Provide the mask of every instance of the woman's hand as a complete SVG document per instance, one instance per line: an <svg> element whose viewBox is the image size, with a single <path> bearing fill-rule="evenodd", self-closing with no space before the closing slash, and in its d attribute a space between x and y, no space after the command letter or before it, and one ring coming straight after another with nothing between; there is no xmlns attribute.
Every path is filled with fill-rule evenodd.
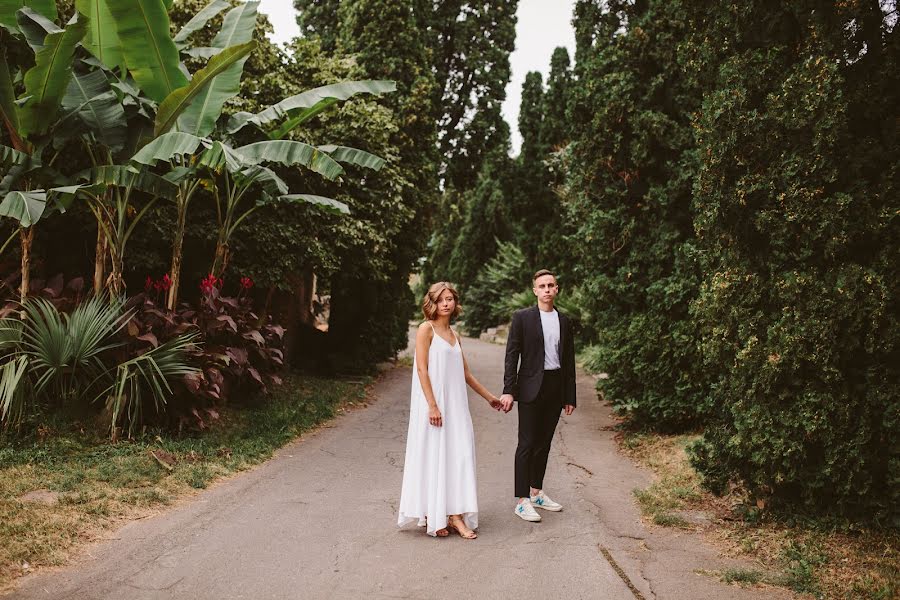
<svg viewBox="0 0 900 600"><path fill-rule="evenodd" d="M487 400L492 408L499 411L503 408L503 405L499 398L493 395L491 395Z"/></svg>
<svg viewBox="0 0 900 600"><path fill-rule="evenodd" d="M442 415L439 408L435 405L429 408L429 421L431 425L438 427L442 427Z"/></svg>

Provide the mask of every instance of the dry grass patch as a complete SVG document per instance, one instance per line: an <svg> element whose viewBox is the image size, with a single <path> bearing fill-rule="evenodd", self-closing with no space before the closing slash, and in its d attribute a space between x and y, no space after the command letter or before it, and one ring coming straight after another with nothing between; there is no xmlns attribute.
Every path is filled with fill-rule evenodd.
<svg viewBox="0 0 900 600"><path fill-rule="evenodd" d="M685 449L699 436L693 435L667 436L649 434L625 433L618 436L622 451L653 471L657 479L648 488L634 492L645 517L658 525L707 530L728 555L750 558L760 564L760 569L732 569L712 574L729 583L744 585L769 584L788 588L808 598L842 600L846 599L885 600L900 597L900 531L887 529L881 530L847 523L785 515L775 515L747 505L747 498L736 489L730 496L717 497L702 489L699 476L689 464ZM694 522L684 516L700 512L710 517L705 525Z"/></svg>

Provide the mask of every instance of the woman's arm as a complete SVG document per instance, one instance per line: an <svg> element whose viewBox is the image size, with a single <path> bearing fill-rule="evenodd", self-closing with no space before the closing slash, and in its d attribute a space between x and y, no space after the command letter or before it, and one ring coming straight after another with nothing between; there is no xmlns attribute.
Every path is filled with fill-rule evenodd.
<svg viewBox="0 0 900 600"><path fill-rule="evenodd" d="M488 401L491 406L498 410L501 406L500 399L486 389L472 374L469 369L464 352L462 355L463 359L465 379L466 383L478 394ZM457 343L461 343L460 336L456 335ZM462 349L460 345L460 349L462 353Z"/></svg>
<svg viewBox="0 0 900 600"><path fill-rule="evenodd" d="M433 391L428 371L429 353L430 346L434 333L432 328L427 322L423 322L418 328L416 338L415 366L424 395L429 406L429 422L435 426L442 426L442 416L437 404Z"/></svg>

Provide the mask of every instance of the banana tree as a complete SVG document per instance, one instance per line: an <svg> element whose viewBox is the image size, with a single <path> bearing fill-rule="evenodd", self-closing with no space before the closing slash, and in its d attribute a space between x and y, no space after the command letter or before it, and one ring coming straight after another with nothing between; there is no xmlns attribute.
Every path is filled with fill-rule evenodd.
<svg viewBox="0 0 900 600"><path fill-rule="evenodd" d="M116 89L120 102L128 101L142 109L133 117L149 116L153 126L143 140L133 140L142 144L174 128L188 130L204 136L210 131L225 102L237 92L244 61L255 46L251 38L259 2L246 2L229 11L213 44L215 48L206 66L190 77L180 59L180 51L190 52L188 38L214 16L230 6L223 0L215 0L191 19L173 39L169 34L168 4L159 0L76 0L76 6L94 18L90 24L84 45L100 63L91 77L101 71ZM169 179L178 187L175 197L177 224L173 255L173 284L169 291L173 307L179 283L181 248L188 204L198 186L198 179L183 176L189 169L179 159L170 167L180 176ZM88 119L87 142L100 142L90 154L95 167L116 164L115 152L104 152L115 146L107 139L97 139L98 122L118 125L121 119ZM107 255L114 259L116 241L108 239L105 234L116 229L115 223L98 223L98 234L94 284L98 290L104 283L103 276ZM98 216L118 213L118 200L112 198L116 187L106 187L107 210L95 210ZM132 143L126 157L133 155L136 148ZM120 280L119 274L111 272L111 279ZM97 207L102 198L95 198L92 206ZM118 65L119 75L115 75L112 68ZM99 86L104 83L98 78L93 82ZM79 116L92 114L82 110ZM127 129L133 129L130 117Z"/></svg>
<svg viewBox="0 0 900 600"><path fill-rule="evenodd" d="M12 146L0 148L0 153L7 157L0 187L3 198L0 208L0 214L17 220L21 251L21 273L20 300L24 302L30 288L30 262L35 223L46 213L47 202L60 193L61 176L42 162L42 153L49 147L65 91L72 76L72 63L76 48L86 32L87 18L79 14L63 28L57 27L52 20L57 17L55 3L51 0L35 0L22 7L22 2L0 3L0 107L0 119ZM34 52L34 65L29 68L9 60L11 52L25 43ZM15 83L21 73L24 90L17 98Z"/></svg>
<svg viewBox="0 0 900 600"><path fill-rule="evenodd" d="M112 296L118 297L124 294L124 257L127 244L136 227L159 199L173 200L177 193L177 186L170 181L151 173L122 165L108 165L95 168L83 176L89 181L78 191L88 199L88 205L108 242L107 250L110 260L110 274L105 284ZM134 198L140 193L145 199L139 209Z"/></svg>

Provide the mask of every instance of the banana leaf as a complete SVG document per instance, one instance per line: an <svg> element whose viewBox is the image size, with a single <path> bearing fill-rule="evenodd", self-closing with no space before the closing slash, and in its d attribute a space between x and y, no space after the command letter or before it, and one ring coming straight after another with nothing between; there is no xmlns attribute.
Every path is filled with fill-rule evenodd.
<svg viewBox="0 0 900 600"><path fill-rule="evenodd" d="M106 0L76 0L75 4L78 11L88 17L89 21L88 31L82 45L107 68L124 67L125 63L124 55L116 24ZM124 68L121 73L124 77Z"/></svg>
<svg viewBox="0 0 900 600"><path fill-rule="evenodd" d="M39 221L46 207L46 193L42 190L34 190L30 191L9 191L0 202L0 216L9 217L18 221L21 227L29 227Z"/></svg>
<svg viewBox="0 0 900 600"><path fill-rule="evenodd" d="M332 145L322 145L317 148L328 154L336 161L378 171L384 166L385 160L377 156L358 149L348 147Z"/></svg>
<svg viewBox="0 0 900 600"><path fill-rule="evenodd" d="M200 91L178 119L179 130L202 136L208 135L214 130L216 122L221 114L225 102L239 93L240 80L247 57L252 48L235 59L229 59L228 66L215 74L211 81L198 83L197 86ZM248 1L230 10L225 16L222 27L212 42L213 48L228 48L210 60L208 66L195 76L191 84L193 86L200 74L212 68L214 64L236 48L243 48L251 43L255 27L259 2Z"/></svg>
<svg viewBox="0 0 900 600"><path fill-rule="evenodd" d="M345 203L326 197L308 194L288 194L277 197L277 200L281 201L299 203L307 203L319 206L331 212L339 214L350 214L350 209Z"/></svg>
<svg viewBox="0 0 900 600"><path fill-rule="evenodd" d="M225 101L238 93L241 72L246 59L256 46L255 40L228 48L212 58L206 66L196 73L189 84L173 92L159 105L155 125L155 134L160 135L169 131L178 122L180 130L202 137L211 133Z"/></svg>
<svg viewBox="0 0 900 600"><path fill-rule="evenodd" d="M179 49L183 49L186 45L189 37L195 32L203 28L207 22L229 7L230 5L226 0L213 0L194 15L182 28L174 38L174 42Z"/></svg>
<svg viewBox="0 0 900 600"><path fill-rule="evenodd" d="M23 7L16 14L16 20L18 25L18 29L24 37L26 42L35 54L44 48L46 36L63 30L55 23L39 12L27 7Z"/></svg>
<svg viewBox="0 0 900 600"><path fill-rule="evenodd" d="M178 186L162 177L146 171L137 171L128 166L122 165L106 165L91 169L89 177L90 185L94 186L96 192L97 187L112 187L129 188L141 191L155 197L165 198L171 200L177 196Z"/></svg>
<svg viewBox="0 0 900 600"><path fill-rule="evenodd" d="M127 121L123 106L102 70L96 70L83 75L76 75L71 79L61 105L66 113L65 119L76 115L86 125L96 138L114 152L122 148L126 139L127 131Z"/></svg>
<svg viewBox="0 0 900 600"><path fill-rule="evenodd" d="M15 102L15 94L8 66L7 57L7 48L4 46L0 46L0 120L7 129L13 140L14 145L18 145L22 143L18 138L19 122L18 117L18 111Z"/></svg>
<svg viewBox="0 0 900 600"><path fill-rule="evenodd" d="M72 61L76 47L85 34L86 28L86 19L80 14L77 20L68 24L65 30L49 34L45 40L45 46L35 56L36 65L27 71L24 77L26 101L19 111L19 116L22 135L26 137L30 134L40 134L47 131L58 113L61 101L72 75Z"/></svg>
<svg viewBox="0 0 900 600"><path fill-rule="evenodd" d="M227 131L234 134L250 122L260 127L273 122L287 121L268 135L272 139L281 139L296 127L338 102L346 100L353 96L365 93L378 95L396 91L396 85L394 81L374 80L364 80L360 81L348 81L312 89L290 97L254 115L246 112L237 113L230 118Z"/></svg>
<svg viewBox="0 0 900 600"><path fill-rule="evenodd" d="M5 171L13 166L22 164L28 160L29 156L24 153L4 145L0 145L0 165Z"/></svg>
<svg viewBox="0 0 900 600"><path fill-rule="evenodd" d="M54 21L58 17L55 0L0 0L0 24L10 29L14 29L17 24L16 12L23 7L29 7L49 19Z"/></svg>
<svg viewBox="0 0 900 600"><path fill-rule="evenodd" d="M169 33L169 16L162 0L107 0L108 7L112 15L121 44L127 66L138 85L148 97L157 102L161 102L174 91L188 84L187 76L181 71L178 51Z"/></svg>
<svg viewBox="0 0 900 600"><path fill-rule="evenodd" d="M202 143L206 148L212 144L209 140L183 132L169 132L156 138L145 146L132 157L129 161L152 166L161 160L171 162L178 156L194 154Z"/></svg>
<svg viewBox="0 0 900 600"><path fill-rule="evenodd" d="M236 149L246 164L258 164L266 162L273 162L287 166L294 166L301 165L321 175L330 180L336 180L343 172L343 167L325 153L310 145L301 142L286 140L270 140L255 143L240 147Z"/></svg>

